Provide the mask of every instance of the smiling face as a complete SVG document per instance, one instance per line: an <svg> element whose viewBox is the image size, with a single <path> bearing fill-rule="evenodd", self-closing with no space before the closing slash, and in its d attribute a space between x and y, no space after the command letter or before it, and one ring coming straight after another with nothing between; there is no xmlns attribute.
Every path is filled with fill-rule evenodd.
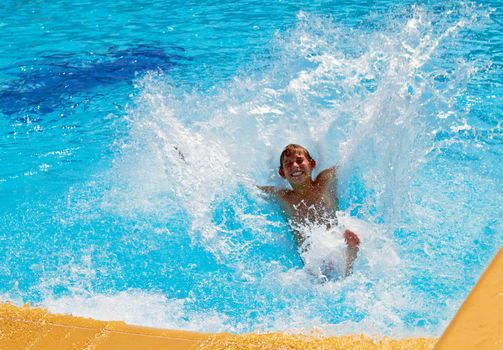
<svg viewBox="0 0 503 350"><path fill-rule="evenodd" d="M307 181L311 181L311 175L313 170L315 166L315 161L309 158L305 150L301 149L292 149L287 151L282 158L281 165L279 171L280 175L284 178L291 184L302 184Z"/></svg>

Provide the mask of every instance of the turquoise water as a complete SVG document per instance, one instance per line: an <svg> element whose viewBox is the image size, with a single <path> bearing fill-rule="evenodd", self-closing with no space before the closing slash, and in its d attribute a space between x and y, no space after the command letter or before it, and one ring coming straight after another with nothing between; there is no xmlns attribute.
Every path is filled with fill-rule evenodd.
<svg viewBox="0 0 503 350"><path fill-rule="evenodd" d="M307 331L320 328L327 334L365 333L398 336L440 334L503 241L502 210L502 27L501 2L408 2L296 1L259 2L61 1L56 3L7 1L0 4L0 158L4 166L0 172L0 293L2 300L46 306L52 311L159 327L238 332L282 330ZM341 218L362 236L362 248L352 277L321 284L304 270L287 227L275 204L262 199L254 184L285 185L275 172L281 147L293 141L309 147L321 168L338 163Z"/></svg>

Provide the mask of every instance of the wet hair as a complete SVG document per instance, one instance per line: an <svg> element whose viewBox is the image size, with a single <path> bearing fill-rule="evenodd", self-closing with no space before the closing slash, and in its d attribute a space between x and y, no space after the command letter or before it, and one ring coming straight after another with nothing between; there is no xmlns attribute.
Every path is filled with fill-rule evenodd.
<svg viewBox="0 0 503 350"><path fill-rule="evenodd" d="M308 150L302 146L297 144L288 144L283 150L280 156L280 164L279 168L282 168L284 158L299 150L303 152L307 159L311 162L312 158Z"/></svg>

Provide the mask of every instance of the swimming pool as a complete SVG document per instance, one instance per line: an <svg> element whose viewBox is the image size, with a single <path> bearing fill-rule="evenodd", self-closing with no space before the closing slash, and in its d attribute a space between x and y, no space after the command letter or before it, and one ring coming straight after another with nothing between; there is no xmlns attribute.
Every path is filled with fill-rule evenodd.
<svg viewBox="0 0 503 350"><path fill-rule="evenodd" d="M328 334L362 333L393 335L439 335L503 240L502 213L502 29L501 2L405 2L398 7L390 1L362 3L317 1L235 2L68 1L54 3L5 1L1 6L0 117L2 171L0 175L0 282L2 299L43 305L51 311L105 319L120 319L139 325L207 331L308 331L319 328ZM341 217L360 232L364 241L353 276L321 285L303 270L292 239L278 208L258 195L254 184L283 184L275 173L281 147L294 141L310 148L321 168L338 163Z"/></svg>

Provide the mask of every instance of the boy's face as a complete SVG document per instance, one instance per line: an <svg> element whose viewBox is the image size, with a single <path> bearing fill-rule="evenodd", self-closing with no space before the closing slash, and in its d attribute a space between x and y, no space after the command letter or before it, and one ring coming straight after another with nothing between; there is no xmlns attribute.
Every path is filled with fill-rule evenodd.
<svg viewBox="0 0 503 350"><path fill-rule="evenodd" d="M289 183L294 184L300 184L306 181L311 180L311 174L315 164L313 160L309 160L303 150L296 150L290 152L284 157L280 171L280 175L286 179Z"/></svg>

